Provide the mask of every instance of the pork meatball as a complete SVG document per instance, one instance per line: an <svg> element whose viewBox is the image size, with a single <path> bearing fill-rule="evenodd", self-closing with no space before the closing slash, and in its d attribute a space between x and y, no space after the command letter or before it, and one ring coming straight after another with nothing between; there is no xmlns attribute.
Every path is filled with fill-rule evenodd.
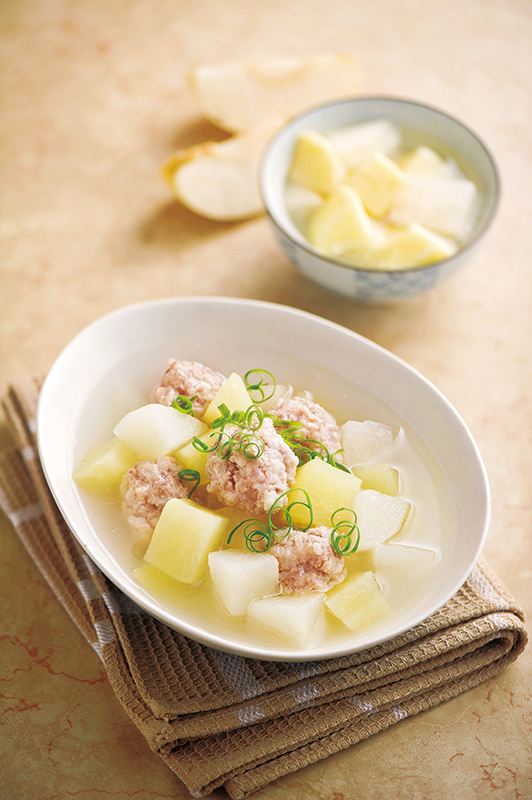
<svg viewBox="0 0 532 800"><path fill-rule="evenodd" d="M169 365L160 382L152 392L151 402L162 404L170 407L178 395L184 395L192 400L192 408L197 417L202 415L224 381L223 376L198 362L192 361L178 361L170 358Z"/></svg>
<svg viewBox="0 0 532 800"><path fill-rule="evenodd" d="M301 430L301 439L316 440L323 444L332 456L341 446L341 433L339 428L331 414L318 404L303 397L295 397L283 399L270 408L268 413L281 420L299 421L302 425ZM308 445L313 449L320 450L317 446Z"/></svg>
<svg viewBox="0 0 532 800"><path fill-rule="evenodd" d="M154 528L167 501L173 498L185 498L191 489L180 479L178 473L184 467L171 457L163 456L156 461L144 460L138 462L126 472L122 480L121 487L125 510L130 525L144 535L148 535Z"/></svg>
<svg viewBox="0 0 532 800"><path fill-rule="evenodd" d="M278 496L293 486L298 460L292 451L276 431L271 420L264 417L261 427L256 431L229 425L224 428L229 437L235 434L250 434L255 441L264 446L263 452L256 458L249 458L244 452L242 447L233 449L228 458L221 458L220 454L223 444L206 460L206 474L209 479L207 489L223 504L238 508L251 514L259 514L269 511Z"/></svg>
<svg viewBox="0 0 532 800"><path fill-rule="evenodd" d="M279 565L279 576L281 592L288 594L298 594L318 591L323 592L345 579L346 570L343 557L336 553L331 544L330 538L331 530L323 525L306 531L302 531L293 529L286 538L271 546L268 552L277 558Z"/></svg>

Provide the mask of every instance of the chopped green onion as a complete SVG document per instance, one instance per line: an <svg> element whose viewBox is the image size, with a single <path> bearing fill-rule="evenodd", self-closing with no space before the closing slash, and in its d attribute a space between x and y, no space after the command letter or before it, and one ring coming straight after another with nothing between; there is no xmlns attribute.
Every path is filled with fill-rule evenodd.
<svg viewBox="0 0 532 800"><path fill-rule="evenodd" d="M197 396L190 398L184 395L177 395L173 402L172 401L171 407L181 412L189 415L194 416L194 414L192 402Z"/></svg>
<svg viewBox="0 0 532 800"><path fill-rule="evenodd" d="M200 483L201 478L200 474L197 470L191 469L182 469L178 474L179 478L186 482L190 481L194 481L194 485L187 496L189 499Z"/></svg>
<svg viewBox="0 0 532 800"><path fill-rule="evenodd" d="M275 392L276 386L276 382L273 374L266 370L260 369L252 369L245 373L244 380L248 392L254 401L258 403L264 402L272 398ZM250 381L250 376L257 376L254 383ZM268 395L263 387L267 387L271 390ZM271 383L265 380L264 375L271 379ZM258 393L259 399L255 399L252 395Z"/></svg>
<svg viewBox="0 0 532 800"><path fill-rule="evenodd" d="M331 523L333 526L331 533L331 544L334 550L340 555L348 555L354 553L358 548L360 541L360 531L357 522L357 516L353 509L343 507L336 510L331 517ZM344 518L335 524L335 518L339 512L346 512L351 515L354 519L350 520ZM356 532L356 541L352 545L352 535Z"/></svg>
<svg viewBox="0 0 532 800"><path fill-rule="evenodd" d="M243 527L247 548L253 552L261 553L269 549L271 541L271 532L265 523L257 519L245 520L235 527L230 533L227 540L227 544L230 544L231 538L238 529Z"/></svg>

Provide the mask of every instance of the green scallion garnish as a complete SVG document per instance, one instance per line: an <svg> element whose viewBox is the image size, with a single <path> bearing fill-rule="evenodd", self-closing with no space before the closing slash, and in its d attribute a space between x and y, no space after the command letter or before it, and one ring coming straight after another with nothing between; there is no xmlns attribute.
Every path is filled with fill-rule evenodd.
<svg viewBox="0 0 532 800"><path fill-rule="evenodd" d="M276 386L276 382L273 374L266 370L260 369L252 369L245 373L244 377L244 381L249 394L256 403L261 403L272 398L275 392ZM265 376L271 380L265 380ZM252 395L258 395L257 399ZM250 377L253 376L253 383Z"/></svg>
<svg viewBox="0 0 532 800"><path fill-rule="evenodd" d="M197 470L191 469L183 469L178 473L178 477L185 482L194 481L194 485L187 496L189 499L197 488L199 484L201 479L200 474Z"/></svg>

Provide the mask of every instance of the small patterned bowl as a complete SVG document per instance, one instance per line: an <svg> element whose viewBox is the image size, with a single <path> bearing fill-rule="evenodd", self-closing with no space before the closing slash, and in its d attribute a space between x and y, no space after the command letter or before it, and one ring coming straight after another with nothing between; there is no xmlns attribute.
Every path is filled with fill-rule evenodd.
<svg viewBox="0 0 532 800"><path fill-rule="evenodd" d="M262 162L260 179L263 201L280 243L291 261L304 275L325 288L360 301L375 302L401 301L425 293L449 278L466 263L487 231L495 215L500 195L500 181L494 160L487 148L472 131L462 123L438 109L413 101L388 97L360 97L317 106L293 118L273 138L266 149ZM476 184L480 194L480 208L476 223L468 238L454 256L430 265L397 270L365 268L351 265L323 255L306 240L290 218L285 201L286 180L296 140L301 131L312 130L323 133L351 125L386 118L405 134L455 160L462 173Z"/></svg>

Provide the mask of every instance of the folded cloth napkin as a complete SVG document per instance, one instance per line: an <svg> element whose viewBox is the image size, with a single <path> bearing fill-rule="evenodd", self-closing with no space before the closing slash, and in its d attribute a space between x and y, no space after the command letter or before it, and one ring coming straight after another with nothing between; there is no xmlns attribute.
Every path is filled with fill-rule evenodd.
<svg viewBox="0 0 532 800"><path fill-rule="evenodd" d="M102 660L118 699L151 746L178 776L193 796L201 798L222 785L232 799L243 798L275 779L350 746L403 719L442 702L491 678L520 655L527 642L523 613L484 561L480 561L458 593L440 610L423 623L392 640L362 652L330 660L295 663L258 661L220 652L190 640L151 617L116 588L87 556L68 528L50 494L39 461L35 437L35 416L41 380L30 378L11 387L3 404L17 446L0 454L0 502L29 553L58 598Z"/></svg>

